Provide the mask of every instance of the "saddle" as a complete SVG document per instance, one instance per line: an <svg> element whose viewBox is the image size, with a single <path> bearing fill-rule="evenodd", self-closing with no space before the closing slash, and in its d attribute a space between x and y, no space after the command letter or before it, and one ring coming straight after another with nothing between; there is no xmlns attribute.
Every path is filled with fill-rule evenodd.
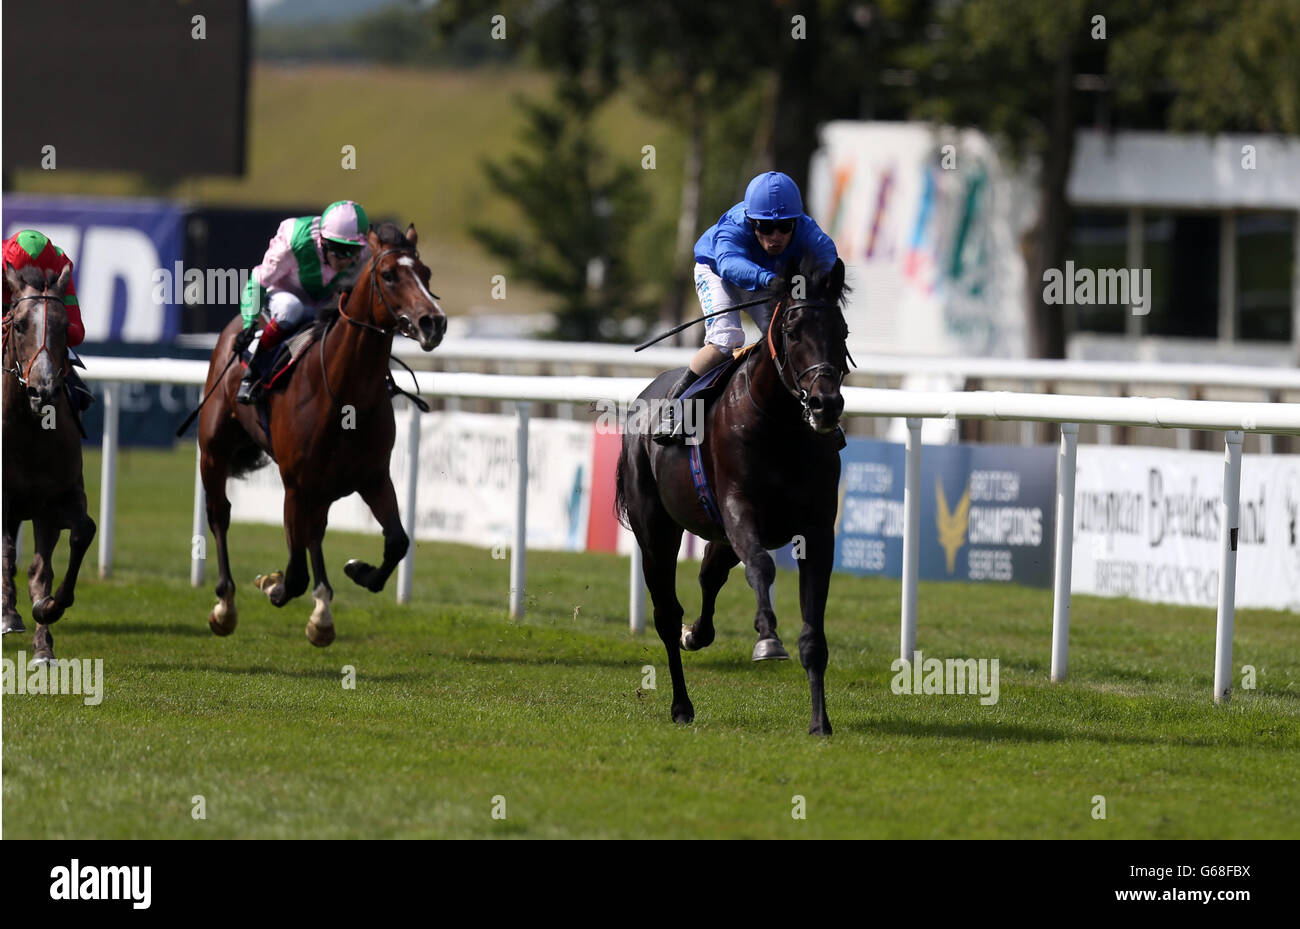
<svg viewBox="0 0 1300 929"><path fill-rule="evenodd" d="M316 340L316 328L313 321L308 321L295 333L283 341L269 358L253 357L247 348L241 354L241 360L246 368L251 366L255 371L263 387L268 391L288 383L289 374L296 364Z"/></svg>
<svg viewBox="0 0 1300 929"><path fill-rule="evenodd" d="M758 343L754 343L734 351L730 359L714 367L702 375L685 390L679 399L684 400L698 398L703 400L707 407L719 396L746 356Z"/></svg>
<svg viewBox="0 0 1300 929"><path fill-rule="evenodd" d="M680 400L701 399L707 409L720 396L729 380L739 368L747 354L759 342L734 351L731 358L702 375L683 392ZM700 444L690 444L688 452L692 481L698 498L710 521L722 529L723 524L719 508L705 473Z"/></svg>

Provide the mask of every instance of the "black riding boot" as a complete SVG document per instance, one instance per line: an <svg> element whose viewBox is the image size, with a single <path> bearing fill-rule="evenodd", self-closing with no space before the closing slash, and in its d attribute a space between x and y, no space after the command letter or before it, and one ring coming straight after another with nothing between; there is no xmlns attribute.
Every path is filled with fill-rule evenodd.
<svg viewBox="0 0 1300 929"><path fill-rule="evenodd" d="M93 394L85 383L77 373L75 368L69 368L68 374L65 381L71 407L75 413L82 413L89 408L93 402Z"/></svg>
<svg viewBox="0 0 1300 929"><path fill-rule="evenodd" d="M675 410L679 398L700 376L688 367L671 389L665 400L663 416L653 436L654 442L664 446L681 443L684 438L683 418L676 415Z"/></svg>

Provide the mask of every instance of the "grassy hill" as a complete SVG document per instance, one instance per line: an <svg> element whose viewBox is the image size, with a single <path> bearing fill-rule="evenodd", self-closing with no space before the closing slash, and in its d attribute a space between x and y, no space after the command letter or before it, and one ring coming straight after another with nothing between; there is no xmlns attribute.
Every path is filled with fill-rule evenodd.
<svg viewBox="0 0 1300 929"><path fill-rule="evenodd" d="M511 205L490 191L480 166L484 159L499 159L516 151L521 122L515 97L549 94L551 79L543 73L518 69L453 71L324 65L295 66L258 64L250 78L247 174L241 178L201 178L160 186L136 175L77 172L14 171L14 188L21 191L114 196L163 196L209 205L325 204L344 197L362 201L372 216L414 221L422 234L421 254L434 270L434 286L449 313L488 312L519 313L544 308L545 299L521 286L508 287L508 301L491 301L490 278L505 269L482 252L467 234L471 221L512 223L517 217ZM600 132L615 159L639 165L642 145L657 146L657 170L646 174L653 210L644 228L647 243L657 227L671 232L679 191L683 147L678 132L640 113L624 95L610 102L600 121ZM342 147L356 146L356 170L341 168ZM151 131L165 130L165 119L141 113Z"/></svg>

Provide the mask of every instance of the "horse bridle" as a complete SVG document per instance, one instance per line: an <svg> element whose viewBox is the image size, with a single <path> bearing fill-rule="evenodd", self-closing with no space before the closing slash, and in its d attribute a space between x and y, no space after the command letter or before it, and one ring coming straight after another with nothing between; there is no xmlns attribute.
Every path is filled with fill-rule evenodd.
<svg viewBox="0 0 1300 929"><path fill-rule="evenodd" d="M47 316L42 322L42 342L40 347L32 356L25 368L20 369L16 358L13 367L3 366L3 372L14 375L22 386L29 387L31 370L42 353L50 356L53 363L53 357L48 348L48 337L49 325ZM53 301L63 305L63 297L59 295L43 294L28 294L14 299L11 303L16 304L26 300ZM13 324L13 317L6 314L3 324L6 348L7 348L9 331ZM62 378L62 367L55 365L58 372L57 378Z"/></svg>
<svg viewBox="0 0 1300 929"><path fill-rule="evenodd" d="M419 256L418 250L411 246L393 246L382 251L372 260L370 269L372 294L378 293L381 304L394 323L394 328L399 327L403 317L399 317L388 302L378 279L378 268L383 258L390 254L401 252L409 252L412 257L418 260ZM344 311L344 295L340 293L339 306L340 315L348 322L354 325L382 333L387 333L391 331L380 326L351 318ZM436 294L429 293L435 300L440 299Z"/></svg>
<svg viewBox="0 0 1300 929"><path fill-rule="evenodd" d="M383 258L390 254L400 252L409 252L412 257L419 260L419 252L412 246L396 246L385 249L372 259L370 267L372 303L374 294L378 293L382 305L394 323L394 329L390 330L372 323L354 319L345 313L345 293L340 293L338 307L340 316L350 324L385 335L389 335L400 326L403 317L399 317L388 303L378 279L378 268ZM330 385L325 364L325 338L321 337L320 342L319 358L323 383L332 402L337 402ZM436 300L441 299L430 291L430 295Z"/></svg>
<svg viewBox="0 0 1300 929"><path fill-rule="evenodd" d="M790 368L787 341L789 329L782 321L780 325L781 344L779 353L773 337L783 313L799 309L835 309L837 305L824 301L805 300L789 304L778 304L768 328L767 339L770 354L776 366L780 383L800 403L805 419L810 415L809 401L811 396L808 390L819 377L836 377L837 388L841 386L848 373L848 366L842 367L826 362L814 364L797 373ZM856 365L845 345L846 362ZM808 374L813 374L806 387L802 386ZM787 383L786 370L792 370L791 380Z"/></svg>

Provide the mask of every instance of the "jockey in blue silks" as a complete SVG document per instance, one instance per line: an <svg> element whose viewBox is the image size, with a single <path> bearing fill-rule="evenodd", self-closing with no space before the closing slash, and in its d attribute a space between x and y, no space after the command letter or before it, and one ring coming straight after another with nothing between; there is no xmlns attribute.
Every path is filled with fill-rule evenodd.
<svg viewBox="0 0 1300 929"><path fill-rule="evenodd" d="M826 268L833 266L838 257L834 243L804 211L801 194L795 182L783 172L769 171L754 178L747 187L744 200L730 209L695 243L695 287L704 314L770 295L769 300L746 309L762 333L767 331L779 295L773 291L780 272L792 260L798 263L811 252ZM745 342L738 310L706 319L704 344L666 398L675 401L700 376L725 361ZM660 445L678 444L683 440L683 425L674 414L672 403L666 403L664 416L653 438Z"/></svg>

